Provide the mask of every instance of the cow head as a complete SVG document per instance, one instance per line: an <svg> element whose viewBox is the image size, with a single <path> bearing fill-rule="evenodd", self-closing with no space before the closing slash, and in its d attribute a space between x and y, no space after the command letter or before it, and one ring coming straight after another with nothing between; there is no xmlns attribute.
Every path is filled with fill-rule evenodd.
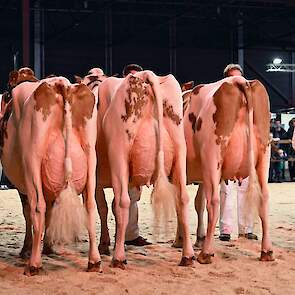
<svg viewBox="0 0 295 295"><path fill-rule="evenodd" d="M96 86L100 85L104 80L108 78L104 73L102 69L98 68L92 68L84 78L81 77L76 75L74 76L75 78L76 83L81 84L81 83L84 84L89 87L90 91L91 90Z"/></svg>
<svg viewBox="0 0 295 295"><path fill-rule="evenodd" d="M26 81L34 82L39 80L36 78L33 70L27 67L25 67L18 70L15 70L9 73L8 89L12 89L13 88L19 84Z"/></svg>

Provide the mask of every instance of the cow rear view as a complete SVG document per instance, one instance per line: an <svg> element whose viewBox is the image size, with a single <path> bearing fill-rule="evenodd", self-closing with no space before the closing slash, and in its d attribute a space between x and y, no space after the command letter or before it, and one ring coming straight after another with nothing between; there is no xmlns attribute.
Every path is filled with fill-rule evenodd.
<svg viewBox="0 0 295 295"><path fill-rule="evenodd" d="M192 246L189 238L188 221L188 196L186 190L186 183L185 160L186 156L185 143L182 120L182 107L180 86L173 76L160 77L149 71L143 71L135 74L130 74L119 84L114 93L103 120L103 130L105 135L111 172L111 178L115 196L114 203L116 222L116 245L112 265L116 267L125 268L125 257L124 248L125 232L128 221L129 205L128 185L135 187L154 183L154 192L152 196L152 200L157 210L163 208L174 207L176 201L181 222L184 229L184 238L182 259L180 265L191 265L194 259ZM167 176L171 178L173 184L168 182ZM101 87L108 81L106 80Z"/></svg>
<svg viewBox="0 0 295 295"><path fill-rule="evenodd" d="M7 125L7 138L5 138L2 157L3 165L10 179L19 190L28 197L31 221L33 225L34 233L32 244L32 253L28 265L25 270L26 275L33 275L38 273L41 266L41 239L45 224L47 228L45 237L47 246L57 242L68 242L75 239L81 227L85 225L85 211L77 194L82 193L87 213L87 223L90 241L90 246L88 270L93 271L100 271L100 259L95 240L95 201L94 197L96 157L95 151L96 135L96 114L95 99L93 95L85 85L72 84L66 79L62 77L55 77L40 81L38 85L28 99L23 99L22 110L19 118L15 116L13 109ZM18 157L21 161L12 161L12 157Z"/></svg>
<svg viewBox="0 0 295 295"><path fill-rule="evenodd" d="M245 215L251 214L258 205L258 212L262 222L263 234L261 249L261 260L273 260L271 242L269 236L267 211L269 195L267 185L267 178L269 162L269 102L266 90L259 81L248 81L241 77L230 77L211 84L197 86L192 90L188 109L184 117L186 137L188 148L188 181L203 181L202 185L207 201L207 207L209 219L207 232L202 251L197 259L201 263L210 263L213 255L213 236L218 217L219 193L218 187L220 180L235 180L239 181L249 176L249 183L247 199L248 205L248 211Z"/></svg>

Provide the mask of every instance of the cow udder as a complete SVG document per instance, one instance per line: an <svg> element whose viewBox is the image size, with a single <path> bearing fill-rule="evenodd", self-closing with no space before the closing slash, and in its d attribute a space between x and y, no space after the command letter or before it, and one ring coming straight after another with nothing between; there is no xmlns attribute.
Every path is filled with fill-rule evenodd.
<svg viewBox="0 0 295 295"><path fill-rule="evenodd" d="M135 138L130 154L130 160L129 164L130 170L130 181L134 186L138 186L147 184L154 183L155 179L157 175L156 170L157 166L156 165L158 146L157 148L156 129L157 123L148 120L142 124ZM174 155L175 154L172 141L168 133L164 127L164 153L165 167L166 175L170 175L173 163Z"/></svg>
<svg viewBox="0 0 295 295"><path fill-rule="evenodd" d="M54 140L49 143L45 156L42 161L41 171L43 187L47 195L57 197L65 185L64 169L65 153L65 147L64 140L61 134ZM79 195L82 192L85 186L87 177L87 159L85 154L80 144L74 135L71 144L71 148L72 170L73 170L72 177L72 182L74 185L76 191Z"/></svg>

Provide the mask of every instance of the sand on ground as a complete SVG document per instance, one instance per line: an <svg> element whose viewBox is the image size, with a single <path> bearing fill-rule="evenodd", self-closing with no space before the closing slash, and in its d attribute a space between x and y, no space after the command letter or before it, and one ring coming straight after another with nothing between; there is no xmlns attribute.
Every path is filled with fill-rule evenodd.
<svg viewBox="0 0 295 295"><path fill-rule="evenodd" d="M281 183L279 184L269 184L271 194L270 207L270 230L276 260L272 262L262 262L258 260L260 252L261 234L260 226L255 229L259 236L259 241L250 241L243 238L237 239L237 231L233 234L231 242L221 242L218 238L218 227L216 228L215 245L215 256L212 265L201 265L196 262L194 266L185 268L177 266L181 257L181 249L171 248L171 241L174 237L175 225L174 221L169 224L168 233L156 237L153 233L153 217L150 202L150 189L145 189L139 204L139 222L141 235L153 242L150 246L140 247L128 246L126 254L128 261L127 271L110 268L111 257L102 255L103 267L103 274L86 272L88 249L87 236L78 244L56 249L58 253L50 256L43 256L43 266L46 273L40 276L28 277L23 275L24 266L26 262L19 257L25 230L24 219L22 215L21 203L16 190L0 191L0 294L143 294L256 294L295 294L295 183ZM197 186L192 185L188 187L190 195L190 229L192 242L195 242L195 229L197 220L193 205ZM109 217L109 226L113 244L114 228L114 217L110 212ZM110 206L112 199L112 191L107 189L107 200ZM97 241L99 238L99 221L97 217ZM196 256L201 249L195 249Z"/></svg>

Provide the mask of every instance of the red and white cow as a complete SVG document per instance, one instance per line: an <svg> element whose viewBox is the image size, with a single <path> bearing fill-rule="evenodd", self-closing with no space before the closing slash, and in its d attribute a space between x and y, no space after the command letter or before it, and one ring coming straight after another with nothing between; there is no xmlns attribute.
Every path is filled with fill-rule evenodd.
<svg viewBox="0 0 295 295"><path fill-rule="evenodd" d="M95 182L96 154L95 150L97 127L96 129L97 111L95 97L85 85L72 84L64 77L54 77L35 82L23 82L11 90L12 106L10 115L5 113L2 119L1 142L1 159L5 172L10 180L17 188L19 192L27 196L30 210L30 219L32 223L34 232L31 257L25 270L26 275L37 275L41 267L41 239L44 229L46 211L46 219L47 227L46 236L50 244L59 241L67 242L76 238L82 227L87 224L90 242L88 271L101 271L101 265L100 256L96 246L95 231ZM87 220L84 219L85 211L77 195L82 193L87 213ZM8 122L3 122L4 118Z"/></svg>
<svg viewBox="0 0 295 295"><path fill-rule="evenodd" d="M98 118L98 140L97 144L98 158L98 164L97 179L98 183L97 196L98 209L102 220L102 232L100 248L104 253L108 253L109 237L107 226L107 207L103 192L103 188L112 186L114 191L114 211L116 219L116 243L112 266L124 269L125 259L124 248L125 232L128 221L130 199L128 193L128 188L137 187L154 183L155 185L152 197L158 215L162 207L174 206L176 197L179 218L184 229L183 255L180 265L191 265L194 259L192 245L189 237L188 220L188 197L186 189L186 179L185 164L186 152L182 118L182 112L181 90L179 84L172 75L162 77L156 76L152 71L143 71L135 74L130 74L125 78L119 78L111 77L105 80L98 88L99 105ZM172 180L174 187L167 181L167 175ZM86 85L90 83L85 76L84 81Z"/></svg>
<svg viewBox="0 0 295 295"><path fill-rule="evenodd" d="M35 76L34 72L30 68L24 67L14 71L10 72L7 87L8 85L8 91L4 92L1 103L1 110L0 131L0 152L2 152L2 148L4 144L4 140L7 135L6 133L8 120L11 115L12 109L13 107L13 113L15 120L19 121L22 108L24 104L24 100L28 98L39 85L39 81ZM22 205L23 213L25 220L26 225L26 229L24 241L20 256L25 259L30 257L32 248L32 224L30 216L30 207L28 201L27 196L22 193L18 190ZM22 83L26 83L18 88L17 97L16 95L12 101L12 89L21 84ZM47 249L47 252L50 248L45 240L43 251Z"/></svg>
<svg viewBox="0 0 295 295"><path fill-rule="evenodd" d="M263 85L258 80L248 81L242 77L229 77L214 83L196 86L191 92L186 94L189 98L189 103L184 115L184 123L187 148L187 171L188 183L201 180L207 202L208 218L208 224L207 233L202 250L198 257L199 263L211 263L211 258L214 254L213 247L213 238L219 210L219 180L240 180L250 176L247 198L248 205L245 214L249 214L249 210L253 210L257 205L262 224L263 234L260 261L273 261L272 247L269 235L268 212L268 206L269 194L267 184L269 161L269 102L268 95ZM202 212L201 192L200 197L196 204L197 211ZM197 236L202 237L204 228L198 230ZM177 232L181 235L181 229Z"/></svg>

